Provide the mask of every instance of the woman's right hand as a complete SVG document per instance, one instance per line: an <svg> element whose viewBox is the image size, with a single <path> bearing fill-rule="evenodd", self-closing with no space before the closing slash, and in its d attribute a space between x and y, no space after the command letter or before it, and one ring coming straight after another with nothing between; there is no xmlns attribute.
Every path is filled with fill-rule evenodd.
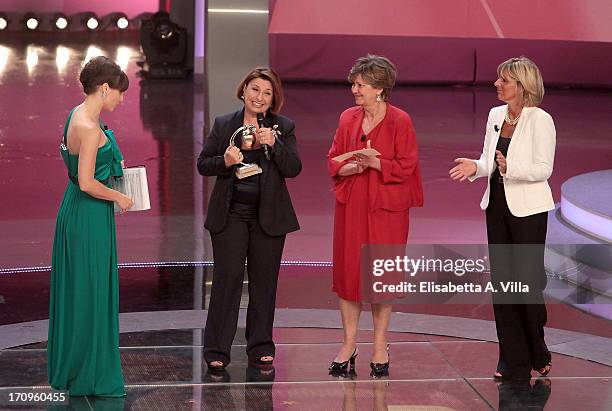
<svg viewBox="0 0 612 411"><path fill-rule="evenodd" d="M477 171L477 167L476 163L472 160L464 158L457 158L454 163L459 163L449 171L451 179L463 181L469 177L471 177L475 175Z"/></svg>
<svg viewBox="0 0 612 411"><path fill-rule="evenodd" d="M121 211L121 213L125 212L132 207L134 203L133 200L125 195L121 194L121 196L117 202L118 205Z"/></svg>
<svg viewBox="0 0 612 411"><path fill-rule="evenodd" d="M240 163L243 159L244 157L239 148L235 146L231 146L226 149L226 150L224 154L224 158L225 166L228 168L236 164Z"/></svg>
<svg viewBox="0 0 612 411"><path fill-rule="evenodd" d="M362 165L355 161L349 161L341 167L338 171L338 175L343 177L361 173L368 167Z"/></svg>

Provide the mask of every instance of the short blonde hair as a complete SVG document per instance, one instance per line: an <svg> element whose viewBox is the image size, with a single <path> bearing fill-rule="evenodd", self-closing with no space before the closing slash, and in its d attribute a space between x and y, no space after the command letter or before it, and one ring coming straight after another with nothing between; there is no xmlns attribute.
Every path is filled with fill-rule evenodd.
<svg viewBox="0 0 612 411"><path fill-rule="evenodd" d="M526 57L522 56L516 58L512 58L500 64L497 69L498 76L506 75L516 81L522 92L523 102L524 106L530 107L534 106L536 107L540 105L543 99L545 93L542 76L540 70L534 62Z"/></svg>
<svg viewBox="0 0 612 411"><path fill-rule="evenodd" d="M369 54L367 56L358 58L348 74L348 81L352 83L360 75L367 84L375 88L383 88L381 95L383 100L387 100L391 91L395 84L397 74L397 70L394 64L387 58L380 56Z"/></svg>

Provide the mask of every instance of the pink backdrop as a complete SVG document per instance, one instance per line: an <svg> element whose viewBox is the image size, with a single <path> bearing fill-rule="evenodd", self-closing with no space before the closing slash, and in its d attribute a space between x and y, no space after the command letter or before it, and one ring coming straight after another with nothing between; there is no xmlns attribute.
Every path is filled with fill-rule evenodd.
<svg viewBox="0 0 612 411"><path fill-rule="evenodd" d="M113 12L124 12L131 18L143 12L154 12L158 10L159 6L159 0L98 0L94 1L72 0L2 0L0 3L0 11L11 12L25 12L29 11L38 12L62 12L68 15L86 11L91 11L99 15L104 15Z"/></svg>
<svg viewBox="0 0 612 411"><path fill-rule="evenodd" d="M286 81L346 82L346 72L357 57L370 53L388 56L398 67L398 82L412 84L450 83L489 83L495 80L497 65L508 58L523 55L530 57L538 64L548 85L612 86L612 23L612 0L518 0L511 2L504 0L382 0L375 2L368 0L313 0L307 1L273 0L269 27L270 63Z"/></svg>
<svg viewBox="0 0 612 411"><path fill-rule="evenodd" d="M358 35L478 38L491 38L612 42L612 0L517 0L510 2L506 0L380 0L376 3L369 0L312 0L306 1L276 0L271 3L273 9L269 29L270 33Z"/></svg>

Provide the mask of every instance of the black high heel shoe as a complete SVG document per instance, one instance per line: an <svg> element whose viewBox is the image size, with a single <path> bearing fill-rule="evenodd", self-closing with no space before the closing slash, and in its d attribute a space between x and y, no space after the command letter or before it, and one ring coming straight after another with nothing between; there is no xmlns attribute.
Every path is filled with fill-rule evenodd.
<svg viewBox="0 0 612 411"><path fill-rule="evenodd" d="M220 373L225 372L225 367L226 369L227 365L225 362L218 360L214 360L207 362L207 367L210 372L215 373ZM216 362L221 364L219 365L214 365L212 364Z"/></svg>
<svg viewBox="0 0 612 411"><path fill-rule="evenodd" d="M349 360L342 362L338 362L334 360L331 364L328 369L330 373L337 373L346 372L349 368L349 364L351 369L355 367L355 360L358 354L358 350L356 346L355 349Z"/></svg>
<svg viewBox="0 0 612 411"><path fill-rule="evenodd" d="M370 365L371 371L370 376L374 378L385 377L389 375L389 371L390 357L389 350L390 346L388 344L387 347L387 351L388 359L386 363L377 363L371 362Z"/></svg>
<svg viewBox="0 0 612 411"><path fill-rule="evenodd" d="M544 377L548 375L550 373L552 365L551 362L549 362L542 368L537 370L537 371L540 375L540 376Z"/></svg>
<svg viewBox="0 0 612 411"><path fill-rule="evenodd" d="M261 356L254 359L249 359L249 363L258 366L273 366L274 356L266 354L266 355ZM271 357L271 359L264 360L263 357Z"/></svg>

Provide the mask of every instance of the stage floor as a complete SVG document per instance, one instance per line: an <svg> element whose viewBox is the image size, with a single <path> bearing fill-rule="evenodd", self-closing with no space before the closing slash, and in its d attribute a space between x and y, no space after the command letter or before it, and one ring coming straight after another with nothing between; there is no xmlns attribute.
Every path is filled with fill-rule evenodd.
<svg viewBox="0 0 612 411"><path fill-rule="evenodd" d="M530 386L497 385L491 377L497 354L491 306L397 306L391 329L391 372L388 380L369 379L369 313L364 313L356 375L338 379L326 374L341 339L336 297L331 291L331 242L334 199L326 169L326 157L340 112L353 104L348 85L287 84L285 114L297 123L296 133L305 170L288 185L303 229L288 236L279 284L276 337L278 352L274 371L247 368L241 330L235 342L235 359L224 376L207 376L201 357L201 334L207 303L207 271L211 256L209 238L203 227L206 205L214 180L198 176L194 162L202 146L203 131L214 114L204 102L219 98L188 82L172 81L159 82L141 81L136 75L137 41L128 39L124 43L102 42L94 45L105 54L123 57L131 83L124 104L102 118L116 134L128 165L147 165L153 210L117 217L117 230L121 281L122 359L129 391L126 400L72 399L73 409L386 409L391 407L470 410L534 406L557 410L608 410L612 369L605 359L611 348L611 323L560 304L550 304L547 335L556 349L550 378L532 380ZM48 298L48 276L55 217L67 180L59 149L62 127L68 111L82 99L75 76L91 45L83 43L49 44L2 44L8 62L0 66L0 100L4 103L0 116L0 302L0 394L35 385L44 389L46 378L44 345ZM482 243L486 240L483 212L478 208L484 182L457 184L447 178L455 157L475 157L480 153L488 109L498 103L492 87L404 87L393 90L392 103L411 113L417 132L425 191L425 208L411 210L411 243ZM562 181L576 175L609 167L612 150L608 123L612 105L612 94L597 90L548 90L543 107L554 116L558 134L555 170L550 182L557 202ZM139 263L179 262L178 267L142 267ZM230 96L239 77L224 87Z"/></svg>
<svg viewBox="0 0 612 411"><path fill-rule="evenodd" d="M497 357L497 347L494 343L456 338L404 333L390 333L390 375L380 379L370 378L368 364L371 351L371 332L361 331L359 338L359 353L354 371L335 376L328 375L327 367L335 355L342 337L341 330L290 328L275 328L277 348L275 367L259 367L248 366L243 338L244 329L239 329L232 353L232 362L225 373L210 374L202 361L202 330L198 328L122 334L120 343L123 369L127 387L127 397L120 399L70 397L71 409L82 410L313 410L423 410L512 410L535 409L566 410L608 410L612 368L567 356L553 354L553 376L521 383L495 382L491 376ZM47 392L45 344L36 344L14 349L4 349L0 355L0 396L34 386L36 392Z"/></svg>
<svg viewBox="0 0 612 411"><path fill-rule="evenodd" d="M238 327L232 350L232 361L225 374L207 374L202 351L203 330L210 291L210 267L121 267L120 272L120 351L128 394L126 399L71 398L71 409L216 410L303 410L412 409L469 410L542 408L557 410L605 410L609 405L608 396L612 374L612 328L609 322L555 301L548 301L549 320L545 337L552 353L553 372L546 378L534 378L529 384L496 383L492 377L498 354L491 305L394 305L389 334L391 367L389 375L382 379L371 379L368 365L371 357L372 321L366 305L359 327L359 352L355 372L330 376L326 370L343 340L336 296L329 289L330 267L283 266L280 274L274 335L277 349L274 367L261 368L250 366L246 358L244 332L248 295L244 289ZM0 357L0 410L9 393L21 391L49 392L46 380L46 354L48 291L48 270L0 276L0 288L5 296L5 308L0 316ZM29 295L27 307L19 303L23 295Z"/></svg>

